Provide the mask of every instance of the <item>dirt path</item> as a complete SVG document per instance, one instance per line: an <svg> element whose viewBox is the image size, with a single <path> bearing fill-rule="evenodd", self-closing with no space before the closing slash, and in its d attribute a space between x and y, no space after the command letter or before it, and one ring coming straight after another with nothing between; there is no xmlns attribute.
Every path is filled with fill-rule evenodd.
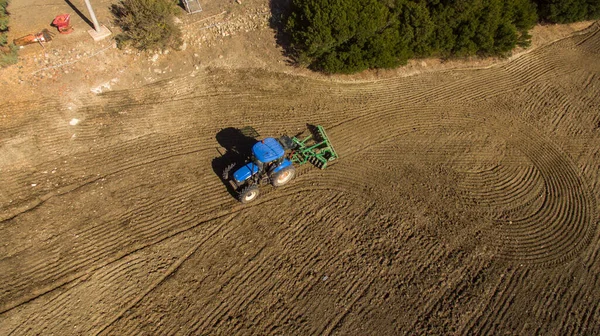
<svg viewBox="0 0 600 336"><path fill-rule="evenodd" d="M348 81L297 74L276 62L266 63L279 53L275 47L263 52L251 48L252 41L232 38L227 42L198 38L200 45L211 42L211 50L172 71L163 73L169 55L163 55L138 77L127 70L99 94L89 91L91 81L61 95L24 95L2 104L0 167L0 236L5 238L0 246L0 334L326 334L600 334L600 278L598 217L600 132L600 27L596 24L584 32L485 69L439 71L410 76L389 73L374 81L367 74ZM324 171L303 165L293 183L280 189L264 188L258 201L245 207L232 198L213 168L221 150L215 136L224 128L251 125L263 135L295 134L308 123L324 125L341 158ZM252 37L266 37L266 30L257 29ZM233 50L249 51L242 57ZM155 62L144 58L144 67ZM103 52L118 54L112 47Z"/></svg>

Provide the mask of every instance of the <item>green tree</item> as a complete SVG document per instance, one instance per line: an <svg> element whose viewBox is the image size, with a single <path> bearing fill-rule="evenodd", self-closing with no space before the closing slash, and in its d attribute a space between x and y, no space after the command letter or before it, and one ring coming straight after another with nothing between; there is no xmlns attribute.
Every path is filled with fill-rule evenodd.
<svg viewBox="0 0 600 336"><path fill-rule="evenodd" d="M8 5L8 0L0 0L0 34L5 34L8 29L9 17L7 9L6 9ZM4 44L0 43L0 47Z"/></svg>
<svg viewBox="0 0 600 336"><path fill-rule="evenodd" d="M424 1L403 1L397 3L397 9L396 13L397 21L400 22L400 36L404 45L405 43L408 49L405 53L410 57L417 56L426 56L430 54L431 50L429 43L434 30L434 23L430 17L429 11Z"/></svg>
<svg viewBox="0 0 600 336"><path fill-rule="evenodd" d="M121 48L130 46L140 50L164 50L169 48L178 49L182 43L182 35L180 29L175 25L174 20L175 15L181 11L176 0L121 0L119 4L111 6L111 10L115 18L115 23L120 26L123 32L116 36L117 44Z"/></svg>
<svg viewBox="0 0 600 336"><path fill-rule="evenodd" d="M588 7L588 15L587 19L600 19L600 0L589 0L587 1Z"/></svg>
<svg viewBox="0 0 600 336"><path fill-rule="evenodd" d="M600 18L600 0L534 0L538 7L538 12L541 19L548 22L557 23L566 23L592 19L596 19Z"/></svg>
<svg viewBox="0 0 600 336"><path fill-rule="evenodd" d="M481 0L469 1L461 0L444 5L438 1L430 1L430 8L435 25L434 38L431 42L431 48L434 52L443 56L465 56L477 54L488 55L495 55L507 53L517 44L527 46L531 36L526 32L534 26L537 19L534 5L528 0Z"/></svg>
<svg viewBox="0 0 600 336"><path fill-rule="evenodd" d="M7 38L7 34L9 22L9 14L7 10L9 0L0 0L0 68L17 62L17 54L18 48L13 44L8 44Z"/></svg>

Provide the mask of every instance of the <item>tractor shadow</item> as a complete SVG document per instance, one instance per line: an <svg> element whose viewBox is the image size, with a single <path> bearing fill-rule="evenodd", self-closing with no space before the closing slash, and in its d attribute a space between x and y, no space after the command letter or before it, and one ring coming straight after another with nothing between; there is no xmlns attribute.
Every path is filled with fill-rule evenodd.
<svg viewBox="0 0 600 336"><path fill-rule="evenodd" d="M243 165L251 157L252 147L258 140L257 139L260 135L250 126L237 129L239 128L230 127L223 129L217 133L215 138L220 146L225 149L225 153L221 153L221 150L217 149L221 155L213 159L212 164L213 171L221 180L233 198L237 198L237 192L222 176L224 170L230 163L235 163L237 168Z"/></svg>

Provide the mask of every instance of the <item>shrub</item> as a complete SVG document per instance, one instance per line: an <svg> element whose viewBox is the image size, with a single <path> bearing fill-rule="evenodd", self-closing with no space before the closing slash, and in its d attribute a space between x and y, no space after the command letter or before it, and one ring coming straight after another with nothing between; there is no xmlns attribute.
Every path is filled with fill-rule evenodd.
<svg viewBox="0 0 600 336"><path fill-rule="evenodd" d="M180 29L175 25L174 20L175 15L180 11L176 0L121 0L120 3L111 7L111 11L115 17L115 23L120 26L123 32L116 36L117 44L119 48L132 47L141 50L165 50L170 48L177 49L182 45L182 35Z"/></svg>
<svg viewBox="0 0 600 336"><path fill-rule="evenodd" d="M7 45L7 35L9 19L9 15L6 9L8 5L9 0L0 0L0 68L17 62L17 54L18 48L13 44Z"/></svg>
<svg viewBox="0 0 600 336"><path fill-rule="evenodd" d="M0 47L4 46L6 43L6 33L8 29L9 15L6 9L8 5L8 0L0 0Z"/></svg>
<svg viewBox="0 0 600 336"><path fill-rule="evenodd" d="M18 47L13 44L11 44L7 47L0 48L0 67L2 67L17 63L18 59Z"/></svg>

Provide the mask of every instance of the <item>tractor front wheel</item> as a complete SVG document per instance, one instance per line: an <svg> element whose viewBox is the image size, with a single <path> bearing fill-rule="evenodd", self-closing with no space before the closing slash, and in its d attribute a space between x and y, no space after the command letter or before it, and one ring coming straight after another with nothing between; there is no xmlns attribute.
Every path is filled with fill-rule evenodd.
<svg viewBox="0 0 600 336"><path fill-rule="evenodd" d="M238 196L239 201L242 203L248 203L256 199L259 195L259 190L257 186L255 185L250 185L242 189Z"/></svg>
<svg viewBox="0 0 600 336"><path fill-rule="evenodd" d="M289 166L274 174L272 178L272 185L275 187L283 186L293 179L295 175L295 169L293 166Z"/></svg>

